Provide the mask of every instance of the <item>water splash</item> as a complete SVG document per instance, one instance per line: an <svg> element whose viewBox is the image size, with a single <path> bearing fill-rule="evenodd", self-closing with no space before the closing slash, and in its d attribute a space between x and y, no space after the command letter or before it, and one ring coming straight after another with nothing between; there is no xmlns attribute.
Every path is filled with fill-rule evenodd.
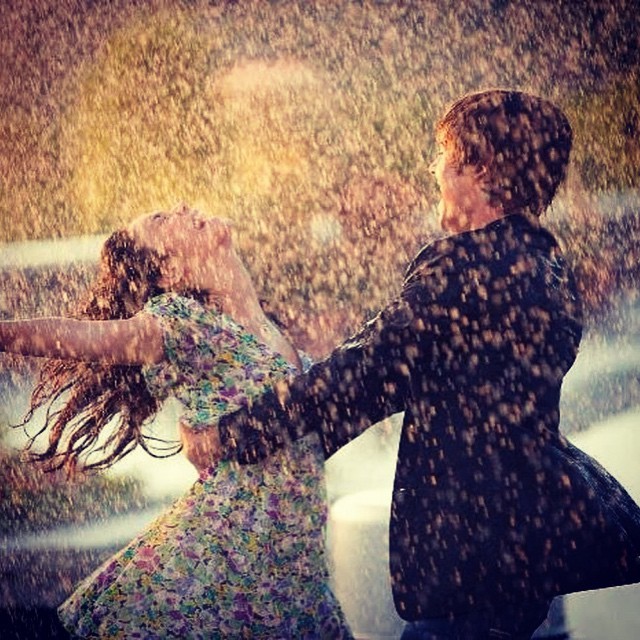
<svg viewBox="0 0 640 640"><path fill-rule="evenodd" d="M0 153L0 239L4 242L103 234L144 211L170 207L183 199L207 212L236 219L239 244L254 275L280 315L291 323L297 342L318 356L326 352L397 290L403 268L416 247L434 233L435 189L427 168L433 146L432 124L448 102L465 92L487 86L508 85L538 92L556 100L570 113L576 134L572 177L550 219L561 234L578 272L592 331L608 334L628 326L610 312L617 297L633 300L638 291L638 190L640 87L640 46L635 1L622 0L581 3L536 2L512 3L496 0L363 3L341 0L330 2L181 2L174 0L87 2L80 0L7 0L0 13L0 103L3 108ZM4 317L65 312L86 287L93 266L36 267L32 245L10 247L28 254L19 266L1 274L0 309ZM0 362L4 392L14 390L13 363ZM622 384L610 391L621 398L629 389ZM607 406L612 411L621 404L613 397ZM624 191L624 201L610 199Z"/></svg>

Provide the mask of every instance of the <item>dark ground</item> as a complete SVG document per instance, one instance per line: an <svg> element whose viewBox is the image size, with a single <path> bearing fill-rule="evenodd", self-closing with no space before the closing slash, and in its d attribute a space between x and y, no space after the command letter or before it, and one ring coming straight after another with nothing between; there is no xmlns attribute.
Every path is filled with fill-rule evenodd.
<svg viewBox="0 0 640 640"><path fill-rule="evenodd" d="M0 637L4 640L56 640L70 637L61 626L54 608L38 607L30 608L19 607L0 610Z"/></svg>

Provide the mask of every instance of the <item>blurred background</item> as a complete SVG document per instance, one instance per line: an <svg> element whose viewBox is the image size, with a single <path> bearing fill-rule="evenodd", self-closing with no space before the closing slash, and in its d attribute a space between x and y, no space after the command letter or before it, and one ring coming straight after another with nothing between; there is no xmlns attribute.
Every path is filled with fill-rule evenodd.
<svg viewBox="0 0 640 640"><path fill-rule="evenodd" d="M94 275L104 235L144 212L171 208L181 201L235 221L236 240L260 290L299 346L319 359L398 291L406 264L418 247L436 235L436 187L428 169L433 153L433 125L452 100L469 91L496 86L519 88L549 97L566 109L574 127L575 143L570 178L547 217L575 268L588 320L582 352L565 385L562 426L636 492L639 478L634 455L640 448L640 321L638 296L640 219L640 16L636 0L538 1L474 0L352 1L2 0L0 20L0 318L71 313ZM47 611L69 592L77 578L122 543L193 481L196 473L179 457L158 461L136 452L107 474L69 479L44 473L19 457L27 436L10 427L24 414L35 363L2 355L0 365L0 606L23 638L41 631L30 611ZM371 559L384 552L386 490L390 488L397 424L382 424L329 462L329 492L335 523L343 522L338 502L349 497L377 528ZM175 407L169 406L151 427L164 438L174 438ZM617 623L622 637L640 636L636 621ZM382 622L365 637L383 637L395 623ZM351 602L352 620L372 619ZM333 540L358 540L359 531ZM378 572L364 563L357 574Z"/></svg>

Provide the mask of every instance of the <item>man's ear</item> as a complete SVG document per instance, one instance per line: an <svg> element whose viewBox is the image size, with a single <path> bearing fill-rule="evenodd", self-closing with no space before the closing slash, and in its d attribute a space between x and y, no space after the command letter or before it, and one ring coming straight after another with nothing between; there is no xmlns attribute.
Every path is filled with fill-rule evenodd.
<svg viewBox="0 0 640 640"><path fill-rule="evenodd" d="M481 179L488 175L488 168L484 165L479 165L475 167L475 173L476 177Z"/></svg>

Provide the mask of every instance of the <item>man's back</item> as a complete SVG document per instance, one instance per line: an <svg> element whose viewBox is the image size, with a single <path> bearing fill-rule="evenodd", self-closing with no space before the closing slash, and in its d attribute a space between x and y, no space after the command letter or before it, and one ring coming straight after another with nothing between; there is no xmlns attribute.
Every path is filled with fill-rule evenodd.
<svg viewBox="0 0 640 640"><path fill-rule="evenodd" d="M621 556L640 551L620 544L621 531L598 500L592 499L594 481L606 473L580 453L581 468L575 466L578 454L558 433L560 388L564 376L575 359L581 335L581 313L573 278L552 236L519 214L501 219L480 230L460 234L433 244L415 260L402 293L414 316L401 343L414 345L415 354L398 457L390 532L391 572L397 609L407 619L428 618L531 601L544 602L559 593L631 581ZM603 548L601 562L593 561L593 548ZM640 563L633 574L640 577Z"/></svg>

